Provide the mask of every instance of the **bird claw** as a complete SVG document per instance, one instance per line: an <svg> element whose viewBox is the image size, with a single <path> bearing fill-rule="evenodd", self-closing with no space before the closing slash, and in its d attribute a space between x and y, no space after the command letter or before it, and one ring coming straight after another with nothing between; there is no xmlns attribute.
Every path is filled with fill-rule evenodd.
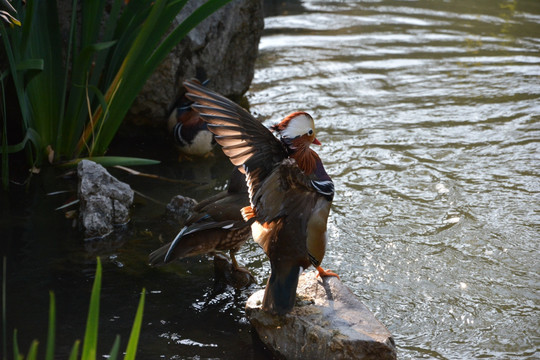
<svg viewBox="0 0 540 360"><path fill-rule="evenodd" d="M319 266L316 268L318 272L317 277L324 277L333 276L338 278L339 279L340 279L339 275L330 270L326 270L324 269L320 266Z"/></svg>

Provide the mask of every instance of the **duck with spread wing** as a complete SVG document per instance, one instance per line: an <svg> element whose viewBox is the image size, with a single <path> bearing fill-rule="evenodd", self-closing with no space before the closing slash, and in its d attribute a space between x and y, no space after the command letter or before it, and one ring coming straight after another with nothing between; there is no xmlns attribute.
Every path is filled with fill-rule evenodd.
<svg viewBox="0 0 540 360"><path fill-rule="evenodd" d="M254 221L251 227L253 237L261 246L270 259L271 273L265 291L262 308L271 313L281 315L290 311L294 306L299 275L312 264L322 276L338 276L332 272L324 270L320 265L324 257L327 240L327 222L334 194L334 185L317 153L310 148L311 144L321 145L315 136L314 120L307 112L293 112L276 125L268 129L242 108L228 99L188 80L184 85L187 89L186 97L195 102L193 108L198 111L224 152L238 169L245 174L250 204L241 210L246 221Z"/></svg>

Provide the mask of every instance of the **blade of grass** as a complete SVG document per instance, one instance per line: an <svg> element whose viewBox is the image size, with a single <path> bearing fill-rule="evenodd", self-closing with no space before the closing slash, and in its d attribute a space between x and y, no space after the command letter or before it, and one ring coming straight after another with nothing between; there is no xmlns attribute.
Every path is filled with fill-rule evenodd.
<svg viewBox="0 0 540 360"><path fill-rule="evenodd" d="M3 349L3 359L7 359L7 328L6 307L7 307L6 300L6 291L7 293L6 287L7 279L6 281L7 263L7 259L5 255L3 258L3 265L2 288L2 317L3 339L2 345Z"/></svg>
<svg viewBox="0 0 540 360"><path fill-rule="evenodd" d="M37 148L41 142L40 139L39 135L36 131L31 128L28 128L26 132L25 136L21 142L17 144L7 146L6 149L7 153L12 153L20 151L24 149L26 145L27 142L30 141ZM1 152L5 151L2 148Z"/></svg>
<svg viewBox="0 0 540 360"><path fill-rule="evenodd" d="M104 14L105 2L104 0L95 0L91 1L83 1L81 14L82 14L81 29L81 48L88 46L96 42L99 34L101 24L101 20Z"/></svg>
<svg viewBox="0 0 540 360"><path fill-rule="evenodd" d="M0 151L2 152L2 186L4 190L7 190L9 186L8 146L7 131L7 118L6 107L5 90L3 76L0 80L1 89L2 93L2 139L1 147ZM4 355L3 359L6 359L5 353ZM5 345L5 339L3 344ZM5 277L5 270L4 275ZM4 259L5 262L5 256ZM4 347L5 352L5 346Z"/></svg>
<svg viewBox="0 0 540 360"><path fill-rule="evenodd" d="M27 102L31 110L31 115L29 125L41 135L44 147L40 149L38 160L41 160L42 156L46 155L45 147L49 145L56 146L55 142L58 122L60 117L60 106L62 102L62 83L57 79L62 79L64 74L62 65L63 63L62 52L57 50L62 48L62 41L60 37L60 27L58 21L56 1L36 1L35 8L37 15L34 19L35 30L31 31L26 56L32 58L42 58L46 65L43 70L26 86L26 94L31 101Z"/></svg>
<svg viewBox="0 0 540 360"><path fill-rule="evenodd" d="M0 22L0 31L1 37L4 41L5 53L8 59L9 67L11 69L16 69L17 63L13 49L11 45L11 37L9 36L3 23ZM20 104L26 104L25 97L23 89L23 83L17 71L12 71L11 74L17 95L18 100ZM30 115L29 108L25 106L21 105L21 112L23 123L23 128L25 129L29 127L29 121ZM9 34L13 35L13 32Z"/></svg>
<svg viewBox="0 0 540 360"><path fill-rule="evenodd" d="M128 343L124 360L135 360L136 353L139 339L142 322L143 313L145 298L145 289L143 288L140 299L135 318Z"/></svg>
<svg viewBox="0 0 540 360"><path fill-rule="evenodd" d="M51 290L50 294L49 321L48 332L46 350L46 355L45 360L54 360L55 340L56 316L55 299L54 293Z"/></svg>
<svg viewBox="0 0 540 360"><path fill-rule="evenodd" d="M26 360L36 360L37 358L37 352L39 343L37 340L33 340L30 346L30 348L27 355Z"/></svg>
<svg viewBox="0 0 540 360"><path fill-rule="evenodd" d="M73 148L78 138L78 136L84 128L85 121L88 117L88 113L86 109L87 99L87 83L89 76L88 70L91 66L92 60L97 52L103 51L108 49L114 45L114 41L103 42L89 45L82 49L74 59L72 75L71 81L72 85L68 100L65 118L59 125L59 129L56 141L62 144L62 153L67 156L71 157ZM91 99L88 99L88 103L92 103Z"/></svg>
<svg viewBox="0 0 540 360"><path fill-rule="evenodd" d="M56 142L57 150L62 154L69 152L69 144L71 144L75 135L66 130L65 120L66 112L66 102L68 97L67 93L70 67L66 65L69 64L72 57L72 50L74 41L77 7L77 0L73 0L72 5L72 10L70 28L70 32L68 42L68 47L66 53L66 58L64 71L62 95L60 113L58 124L58 132ZM63 141L60 137L63 137Z"/></svg>
<svg viewBox="0 0 540 360"><path fill-rule="evenodd" d="M100 258L98 256L94 282L92 290L87 321L81 358L87 360L95 360L96 356L97 343L98 339L98 331L99 315L100 297L101 285L102 271Z"/></svg>
<svg viewBox="0 0 540 360"><path fill-rule="evenodd" d="M148 51L145 47L147 39L151 36L154 25L160 20L160 16L166 4L166 0L156 0L153 4L150 13L146 19L141 30L135 39L126 56L115 77L105 93L106 102L110 103L119 88L120 84L123 80L125 68L130 66L133 58L138 59L144 50ZM76 156L80 155L91 136L104 120L104 110L102 106L98 106L92 117L95 121L87 125L78 143L77 148ZM123 119L123 115L122 118L115 118L114 122L120 124ZM101 149L97 151L100 154L105 153Z"/></svg>
<svg viewBox="0 0 540 360"><path fill-rule="evenodd" d="M33 25L33 21L36 14L34 4L36 3L33 1L28 1L25 5L21 4L24 2L20 1L22 2L18 2L18 12L24 14L24 17L22 21L22 27L20 43L20 51L19 56L27 52L29 38L31 29Z"/></svg>
<svg viewBox="0 0 540 360"><path fill-rule="evenodd" d="M108 360L114 360L118 359L118 357L120 346L120 337L121 336L117 335L113 344Z"/></svg>
<svg viewBox="0 0 540 360"><path fill-rule="evenodd" d="M110 41L114 39L114 33L117 26L122 1L118 0L114 0L112 3L110 13L106 20L105 25L105 29L103 33L103 37L102 41L105 42ZM101 52L97 54L94 67L92 73L91 78L89 83L98 85L102 76L105 65L110 66L112 64L107 63L107 59L110 59L111 55L114 51L112 48L111 51Z"/></svg>
<svg viewBox="0 0 540 360"><path fill-rule="evenodd" d="M20 352L18 344L17 335L17 331L15 328L13 336L13 348L14 360L23 359L23 355Z"/></svg>
<svg viewBox="0 0 540 360"><path fill-rule="evenodd" d="M77 360L79 348L80 346L80 340L76 340L74 344L70 353L69 360Z"/></svg>

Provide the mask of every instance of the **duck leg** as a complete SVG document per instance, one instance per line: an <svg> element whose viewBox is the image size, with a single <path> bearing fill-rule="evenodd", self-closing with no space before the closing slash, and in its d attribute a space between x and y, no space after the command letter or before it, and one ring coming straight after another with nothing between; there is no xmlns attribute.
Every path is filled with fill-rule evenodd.
<svg viewBox="0 0 540 360"><path fill-rule="evenodd" d="M321 267L322 266L317 266L316 268L318 272L317 276L325 277L330 276L334 276L340 279L339 275L330 270L326 270Z"/></svg>
<svg viewBox="0 0 540 360"><path fill-rule="evenodd" d="M233 268L234 271L238 271L247 273L248 274L252 277L250 271L245 268L240 266L235 258L236 251L234 250L230 250L229 254L230 254L231 261Z"/></svg>

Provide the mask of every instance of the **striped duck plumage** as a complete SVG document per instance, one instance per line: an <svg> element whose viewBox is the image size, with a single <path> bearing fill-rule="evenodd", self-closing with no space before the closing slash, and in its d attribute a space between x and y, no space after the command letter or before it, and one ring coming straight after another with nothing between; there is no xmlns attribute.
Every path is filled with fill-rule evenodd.
<svg viewBox="0 0 540 360"><path fill-rule="evenodd" d="M234 169L229 182L228 189L200 202L195 206L193 214L187 219L185 225L178 234L173 241L152 252L148 258L151 265L165 264L177 259L219 251L229 251L234 270L247 272L247 270L239 266L234 255L250 236L250 222L245 222L241 215L240 210L249 204L247 188L243 176L238 170Z"/></svg>
<svg viewBox="0 0 540 360"><path fill-rule="evenodd" d="M244 173L248 189L250 204L242 209L242 214L247 221L255 221L251 226L253 238L259 243L269 257L271 265L271 274L266 286L262 308L271 313L281 315L290 311L295 303L297 283L301 271L313 264L321 276L338 276L332 272L324 270L320 265L325 253L327 221L334 194L334 186L317 153L310 148L310 144L320 144L315 135L314 121L310 115L304 112L294 112L269 130L242 108L226 98L192 82L184 82L188 92L186 96L194 102L193 108L198 111L232 163Z"/></svg>
<svg viewBox="0 0 540 360"><path fill-rule="evenodd" d="M176 145L180 152L189 158L189 156L206 156L211 153L215 144L214 136L208 129L206 122L199 117L199 113L191 108L193 102L186 98L184 93L177 102L168 119L167 124L169 131L172 135ZM206 85L195 79L192 82L202 85Z"/></svg>

